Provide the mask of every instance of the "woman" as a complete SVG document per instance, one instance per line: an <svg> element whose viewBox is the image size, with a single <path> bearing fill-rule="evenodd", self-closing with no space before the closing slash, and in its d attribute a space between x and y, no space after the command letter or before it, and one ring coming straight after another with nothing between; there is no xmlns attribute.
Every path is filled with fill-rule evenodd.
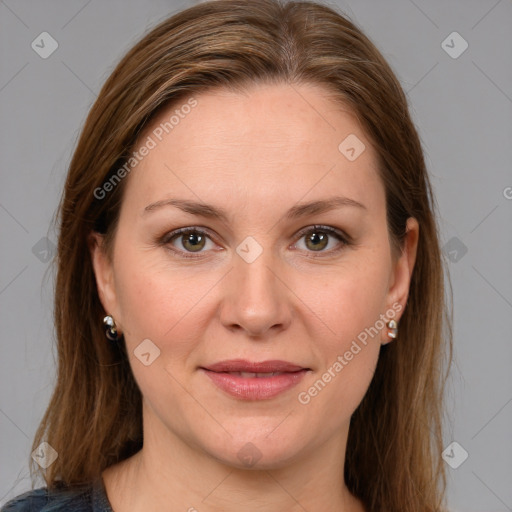
<svg viewBox="0 0 512 512"><path fill-rule="evenodd" d="M61 205L55 309L59 357L57 385L34 441L33 474L40 472L48 485L19 496L1 510L230 511L235 509L275 511L436 511L444 509L445 472L441 458L443 388L451 352L451 323L444 301L443 270L435 217L435 205L419 139L398 81L378 50L351 22L328 7L310 2L219 0L189 8L158 25L126 55L108 79L91 110L72 159Z"/></svg>

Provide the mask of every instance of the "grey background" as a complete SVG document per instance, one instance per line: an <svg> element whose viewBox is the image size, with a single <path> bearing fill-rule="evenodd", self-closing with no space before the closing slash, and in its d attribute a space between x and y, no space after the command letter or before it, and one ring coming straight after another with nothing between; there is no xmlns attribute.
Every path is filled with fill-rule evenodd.
<svg viewBox="0 0 512 512"><path fill-rule="evenodd" d="M456 470L449 467L449 505L453 511L512 511L512 265L512 0L389 0L341 0L330 4L341 8L375 42L394 69L408 95L414 120L418 126L441 214L441 235L453 284L455 323L455 359L448 391L451 419L446 423L445 446L456 440L470 455ZM28 469L31 441L50 396L55 370L52 323L52 269L49 261L57 235L49 229L59 198L67 167L80 129L100 87L121 56L139 37L156 23L193 2L178 1L4 0L0 2L0 228L1 232L0 275L1 374L0 401L0 504L30 488ZM30 46L42 31L48 31L60 46L44 60ZM456 30L470 46L457 58L452 58L441 45ZM461 41L448 42L459 50Z"/></svg>

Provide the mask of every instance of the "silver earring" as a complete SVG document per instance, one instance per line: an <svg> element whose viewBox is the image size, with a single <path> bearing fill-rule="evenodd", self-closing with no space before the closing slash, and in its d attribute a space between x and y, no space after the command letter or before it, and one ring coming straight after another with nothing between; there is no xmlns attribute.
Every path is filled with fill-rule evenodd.
<svg viewBox="0 0 512 512"><path fill-rule="evenodd" d="M386 324L389 330L388 333L388 337L392 339L393 341L398 335L398 325L395 320L391 320Z"/></svg>
<svg viewBox="0 0 512 512"><path fill-rule="evenodd" d="M388 333L388 337L392 339L396 339L397 338L398 330L398 326L396 321L395 320L391 320L386 323L389 330Z"/></svg>
<svg viewBox="0 0 512 512"><path fill-rule="evenodd" d="M105 329L105 334L107 338L111 341L118 341L120 337L118 332L116 324L112 316L108 315L104 317L103 322Z"/></svg>

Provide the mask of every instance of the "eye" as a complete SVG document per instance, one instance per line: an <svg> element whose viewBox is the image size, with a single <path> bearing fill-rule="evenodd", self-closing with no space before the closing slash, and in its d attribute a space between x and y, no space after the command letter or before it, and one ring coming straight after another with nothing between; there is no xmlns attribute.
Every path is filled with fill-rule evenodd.
<svg viewBox="0 0 512 512"><path fill-rule="evenodd" d="M171 245L174 252L179 253L179 256L186 258L200 257L200 254L196 256L188 253L200 253L207 245L208 240L213 243L206 231L196 228L188 227L179 229L165 235L161 238L161 243L166 246Z"/></svg>
<svg viewBox="0 0 512 512"><path fill-rule="evenodd" d="M306 238L304 244L307 252L318 252L331 254L340 251L345 246L350 244L348 237L342 232L337 229L327 226L322 226L316 225L303 230L298 234L299 238L299 242L302 238ZM329 244L332 238L337 239L339 243L334 245L335 247L326 251L324 250ZM319 257L314 255L311 257Z"/></svg>
<svg viewBox="0 0 512 512"><path fill-rule="evenodd" d="M196 258L201 256L203 249L207 248L208 242L213 243L212 239L208 232L202 229L194 227L188 227L176 230L166 234L159 240L160 244L168 247L179 256L185 258ZM308 257L316 257L323 256L325 253L330 254L336 253L351 243L349 237L339 230L332 227L315 225L301 230L298 234L298 241L305 237L305 252L322 253L320 256L314 255ZM325 251L333 238L339 241L334 248Z"/></svg>

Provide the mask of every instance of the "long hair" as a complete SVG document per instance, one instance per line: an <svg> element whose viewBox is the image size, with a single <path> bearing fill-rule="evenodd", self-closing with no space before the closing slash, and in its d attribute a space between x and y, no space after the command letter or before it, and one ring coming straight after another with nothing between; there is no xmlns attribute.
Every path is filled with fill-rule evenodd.
<svg viewBox="0 0 512 512"><path fill-rule="evenodd" d="M217 0L190 7L157 25L126 54L105 83L86 120L71 162L59 210L59 232L54 312L58 354L58 372L53 395L35 436L33 449L46 440L58 453L58 459L44 471L31 461L31 473L41 472L49 488L89 483L107 467L136 453L142 446L142 397L131 371L123 344L116 351L106 341L101 319L105 314L99 299L87 240L92 230L103 233L110 245L114 236L126 179L104 195L95 194L127 163L141 133L162 109L213 88L226 88L237 92L254 83L316 84L324 86L335 100L352 109L377 151L379 175L385 187L388 231L393 248L402 249L407 218L416 217L420 227L416 262L411 279L408 301L400 323L400 341L382 346L375 374L364 398L352 416L345 459L345 483L370 511L407 512L439 511L444 505L446 482L442 453L443 390L452 356L452 317L444 294L446 277L438 236L436 205L424 160L420 139L409 114L406 97L393 71L371 41L349 19L325 5L307 1L261 0Z"/></svg>

